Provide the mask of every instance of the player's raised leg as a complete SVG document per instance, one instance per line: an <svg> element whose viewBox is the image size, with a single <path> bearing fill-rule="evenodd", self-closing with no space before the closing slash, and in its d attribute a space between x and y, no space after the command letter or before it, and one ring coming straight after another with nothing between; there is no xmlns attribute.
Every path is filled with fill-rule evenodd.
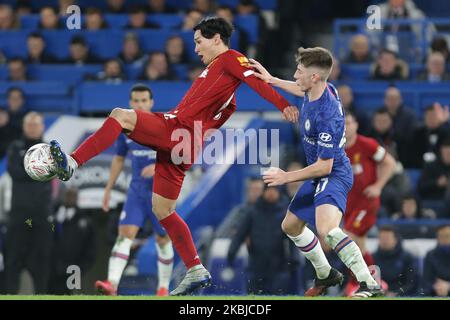
<svg viewBox="0 0 450 320"><path fill-rule="evenodd" d="M111 146L116 140L122 131L131 132L134 130L137 119L136 113L132 110L128 110L119 108L115 108L99 129L85 140L70 156L65 154L62 150L60 144L55 140L51 140L51 153L55 160L58 166L57 175L59 179L66 181L70 179L75 169Z"/></svg>
<svg viewBox="0 0 450 320"><path fill-rule="evenodd" d="M201 263L189 228L183 219L179 216L175 210L176 204L176 200L170 199L162 196L156 193L158 191L155 187L159 184L157 174L155 177L154 190L152 199L153 211L172 240L175 249L181 258L186 267L187 271L185 277L176 289L169 294L174 295L187 295L199 288L211 285L211 277L209 273Z"/></svg>
<svg viewBox="0 0 450 320"><path fill-rule="evenodd" d="M316 277L314 286L306 291L305 296L317 296L323 294L327 288L343 283L343 275L335 269L331 267L325 255L318 239L312 231L307 227L305 222L299 219L296 215L289 211L288 211L285 218L282 223L282 229L288 237L292 240L302 253L312 264L316 273Z"/></svg>
<svg viewBox="0 0 450 320"><path fill-rule="evenodd" d="M352 296L364 298L379 296L383 294L379 285L372 276L364 260L360 250L356 243L339 227L340 222L342 218L342 214L336 206L329 204L322 204L316 208L316 225L319 235L324 238L331 248L333 248L339 257L343 262L353 273L360 284L360 289Z"/></svg>

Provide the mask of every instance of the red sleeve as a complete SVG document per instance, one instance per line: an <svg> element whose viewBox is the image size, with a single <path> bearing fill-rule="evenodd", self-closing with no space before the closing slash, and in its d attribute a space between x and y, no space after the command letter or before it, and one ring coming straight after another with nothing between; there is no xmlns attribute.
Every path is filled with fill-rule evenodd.
<svg viewBox="0 0 450 320"><path fill-rule="evenodd" d="M268 84L258 78L254 76L254 70L249 67L249 62L247 58L241 54L237 52L229 52L224 57L223 63L225 71L244 82L248 85L254 90L262 97L273 104L281 111L291 104L274 89Z"/></svg>
<svg viewBox="0 0 450 320"><path fill-rule="evenodd" d="M366 137L363 138L364 142L364 148L365 150L368 154L368 156L377 162L381 162L384 158L386 154L386 150L374 139Z"/></svg>

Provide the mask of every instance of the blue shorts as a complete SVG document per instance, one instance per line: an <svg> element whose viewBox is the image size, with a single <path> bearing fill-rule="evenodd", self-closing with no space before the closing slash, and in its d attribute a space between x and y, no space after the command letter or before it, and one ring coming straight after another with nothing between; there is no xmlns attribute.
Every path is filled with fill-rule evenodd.
<svg viewBox="0 0 450 320"><path fill-rule="evenodd" d="M300 187L290 204L288 209L300 219L315 227L316 215L315 217L317 207L324 204L329 204L336 207L344 214L346 210L347 195L352 186L353 180L352 176L348 179L344 179L334 176L330 176L319 180L308 180Z"/></svg>
<svg viewBox="0 0 450 320"><path fill-rule="evenodd" d="M151 200L152 196L151 189L144 185L136 183L131 183L127 194L127 198L120 216L119 225L134 225L140 228L144 225L145 221L148 217L151 221L153 229L158 235L165 236L167 233L160 224L157 218L152 211L152 204Z"/></svg>

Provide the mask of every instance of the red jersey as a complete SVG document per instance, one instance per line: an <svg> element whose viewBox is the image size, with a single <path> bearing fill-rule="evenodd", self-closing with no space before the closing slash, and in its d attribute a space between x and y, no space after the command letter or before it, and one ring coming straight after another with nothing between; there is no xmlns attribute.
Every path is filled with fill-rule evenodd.
<svg viewBox="0 0 450 320"><path fill-rule="evenodd" d="M380 198L369 199L362 193L367 187L375 183L377 179L377 164L383 160L386 154L386 150L374 139L360 135L358 135L354 145L346 149L346 152L351 162L354 176L354 181L353 186L348 196L347 206L349 210L358 209L368 209L380 206Z"/></svg>
<svg viewBox="0 0 450 320"><path fill-rule="evenodd" d="M236 105L235 92L242 82L246 83L264 98L273 104L282 112L290 103L268 84L254 76L254 71L249 65L248 59L242 54L231 49L221 54L212 61L195 81L176 108L172 110L164 115L166 119L177 119L182 127L194 128L194 121L201 121L204 130L211 128L219 128L231 115L236 109Z"/></svg>

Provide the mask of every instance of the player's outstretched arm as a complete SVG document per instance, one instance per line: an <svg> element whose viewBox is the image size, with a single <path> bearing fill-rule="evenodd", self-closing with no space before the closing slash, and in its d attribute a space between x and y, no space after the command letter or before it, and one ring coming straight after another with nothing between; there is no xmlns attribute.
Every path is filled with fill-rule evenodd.
<svg viewBox="0 0 450 320"><path fill-rule="evenodd" d="M102 209L106 212L110 211L109 210L109 204L112 190L118 177L123 169L124 165L125 157L117 155L113 157L113 158L110 169L110 174L108 182L105 188L104 195L102 203Z"/></svg>
<svg viewBox="0 0 450 320"><path fill-rule="evenodd" d="M377 178L376 182L368 187L363 191L364 195L370 198L375 198L381 195L382 190L394 173L396 166L396 162L394 158L387 152L382 161L378 163Z"/></svg>
<svg viewBox="0 0 450 320"><path fill-rule="evenodd" d="M283 80L272 76L268 71L262 64L257 61L253 59L249 59L250 63L250 66L254 68L258 72L255 72L255 76L269 84L270 84L296 96L303 97L304 93L297 84L293 81Z"/></svg>
<svg viewBox="0 0 450 320"><path fill-rule="evenodd" d="M321 159L319 158L316 162L300 170L286 172L281 169L272 167L270 169L263 173L263 178L264 182L268 184L268 186L275 186L282 185L293 182L298 181L302 181L310 179L322 177L326 176L330 174L333 166L334 158L326 159Z"/></svg>

